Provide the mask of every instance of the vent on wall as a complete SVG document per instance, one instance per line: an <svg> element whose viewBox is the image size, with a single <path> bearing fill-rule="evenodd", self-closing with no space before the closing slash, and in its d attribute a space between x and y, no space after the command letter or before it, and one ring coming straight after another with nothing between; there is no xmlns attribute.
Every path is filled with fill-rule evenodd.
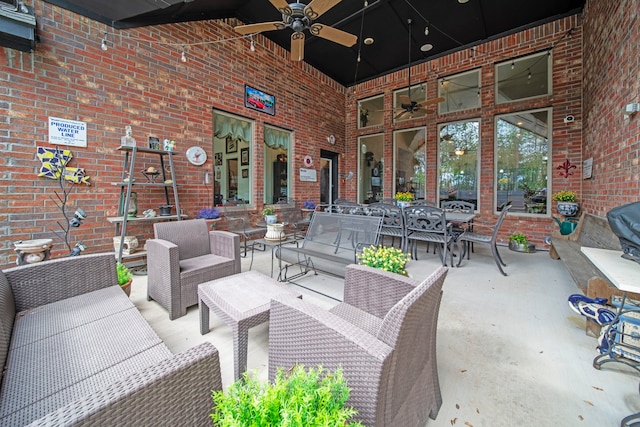
<svg viewBox="0 0 640 427"><path fill-rule="evenodd" d="M0 8L0 46L2 46L26 52L32 51L35 47L36 19L32 8L25 5L27 12L22 12L9 5L2 5Z"/></svg>

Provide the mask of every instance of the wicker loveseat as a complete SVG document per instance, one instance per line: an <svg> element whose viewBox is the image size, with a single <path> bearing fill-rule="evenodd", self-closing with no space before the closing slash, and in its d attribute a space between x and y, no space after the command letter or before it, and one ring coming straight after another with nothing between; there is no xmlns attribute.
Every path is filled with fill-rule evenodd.
<svg viewBox="0 0 640 427"><path fill-rule="evenodd" d="M0 426L45 425L210 425L211 390L221 389L218 351L208 342L173 356L117 284L114 253L108 253L58 259L0 271L0 365L2 372L0 394Z"/></svg>

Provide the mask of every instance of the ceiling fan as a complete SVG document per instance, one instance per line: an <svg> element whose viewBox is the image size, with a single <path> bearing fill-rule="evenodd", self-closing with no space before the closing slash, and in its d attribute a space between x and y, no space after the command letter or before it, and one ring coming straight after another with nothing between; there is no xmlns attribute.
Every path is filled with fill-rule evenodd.
<svg viewBox="0 0 640 427"><path fill-rule="evenodd" d="M407 115L413 117L413 113L425 113L431 111L426 108L427 106L439 103L445 100L441 97L429 99L421 102L413 101L411 98L411 37L412 19L408 19L409 46L408 65L408 80L407 95L399 95L401 105L395 109L400 111L395 115L394 120L404 119Z"/></svg>
<svg viewBox="0 0 640 427"><path fill-rule="evenodd" d="M313 23L316 19L340 2L342 0L312 0L308 5L298 2L288 4L286 0L269 0L272 5L282 13L282 21L258 23L238 26L234 28L236 32L245 35L281 29L290 28L294 31L291 36L291 60L296 61L302 61L304 57L304 47L305 37L304 30L309 30L310 34L349 47L353 46L357 40L357 36L320 23Z"/></svg>

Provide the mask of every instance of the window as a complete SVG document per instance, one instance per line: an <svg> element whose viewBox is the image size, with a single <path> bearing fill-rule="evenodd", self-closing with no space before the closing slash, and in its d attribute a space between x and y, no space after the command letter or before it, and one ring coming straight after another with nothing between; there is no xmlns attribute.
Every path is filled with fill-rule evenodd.
<svg viewBox="0 0 640 427"><path fill-rule="evenodd" d="M496 205L498 209L504 203L508 201L512 202L510 213L533 214L547 214L547 210L550 194L547 194L549 170L548 157L550 146L549 142L551 109L542 109L499 116L496 118L495 131L495 164Z"/></svg>
<svg viewBox="0 0 640 427"><path fill-rule="evenodd" d="M369 98L358 101L358 109L359 113L358 128L364 128L370 126L380 125L383 124L384 116L384 95L381 95Z"/></svg>
<svg viewBox="0 0 640 427"><path fill-rule="evenodd" d="M496 76L497 81L496 90L496 103L503 103L551 94L551 52L545 52L525 57L503 62L496 65Z"/></svg>
<svg viewBox="0 0 640 427"><path fill-rule="evenodd" d="M250 179L252 159L251 160L253 133L253 122L242 118L226 114L218 111L214 111L213 120L214 138L213 136L214 169L213 192L215 205L220 205L227 202L236 203L252 203Z"/></svg>
<svg viewBox="0 0 640 427"><path fill-rule="evenodd" d="M289 150L292 132L269 126L265 126L264 135L264 194L264 204L278 203L279 200L288 199L291 192L290 186L289 157Z"/></svg>
<svg viewBox="0 0 640 427"><path fill-rule="evenodd" d="M358 139L360 148L359 153L359 192L358 199L360 203L374 203L382 200L384 180L383 172L384 168L383 149L383 144L384 138L383 134L364 136Z"/></svg>
<svg viewBox="0 0 640 427"><path fill-rule="evenodd" d="M438 104L438 110L440 114L476 108L480 108L480 69L471 71L448 77L442 78L438 80L438 96L444 98L444 101Z"/></svg>
<svg viewBox="0 0 640 427"><path fill-rule="evenodd" d="M424 84L419 84L417 85L411 86L410 91L406 88L394 91L393 97L394 105L394 121L400 121L407 120L418 117L424 117L427 112L427 108L420 108L418 105L426 100L426 93Z"/></svg>
<svg viewBox="0 0 640 427"><path fill-rule="evenodd" d="M394 132L394 144L395 150L394 157L395 161L394 168L395 177L394 184L395 184L394 193L399 192L409 192L413 193L415 199L425 199L426 168L425 127L411 129Z"/></svg>
<svg viewBox="0 0 640 427"><path fill-rule="evenodd" d="M439 202L451 200L461 200L473 203L478 210L478 186L479 178L478 174L479 154L480 150L479 131L480 125L478 120L472 120L439 125Z"/></svg>

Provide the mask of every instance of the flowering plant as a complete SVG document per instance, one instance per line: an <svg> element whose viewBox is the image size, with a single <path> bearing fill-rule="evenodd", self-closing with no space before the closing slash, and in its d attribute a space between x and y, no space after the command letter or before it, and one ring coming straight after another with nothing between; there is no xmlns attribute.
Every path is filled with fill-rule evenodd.
<svg viewBox="0 0 640 427"><path fill-rule="evenodd" d="M568 202L574 202L577 200L576 193L573 191L564 190L556 193L552 195L552 199L555 201Z"/></svg>
<svg viewBox="0 0 640 427"><path fill-rule="evenodd" d="M397 192L394 198L397 201L405 202L409 202L413 200L413 194L410 192Z"/></svg>
<svg viewBox="0 0 640 427"><path fill-rule="evenodd" d="M407 275L405 268L406 263L410 260L410 255L396 248L379 246L371 246L363 248L362 254L358 255L359 260L359 264L368 266L403 275Z"/></svg>
<svg viewBox="0 0 640 427"><path fill-rule="evenodd" d="M216 208L208 207L204 207L206 208L199 209L201 210L197 213L196 218L201 219L199 218L206 219L215 219L219 217L220 213Z"/></svg>
<svg viewBox="0 0 640 427"><path fill-rule="evenodd" d="M303 208L306 209L315 209L316 207L316 203L312 200L307 200L303 202Z"/></svg>
<svg viewBox="0 0 640 427"><path fill-rule="evenodd" d="M263 210L262 211L262 215L274 215L274 208L270 206L265 206Z"/></svg>

